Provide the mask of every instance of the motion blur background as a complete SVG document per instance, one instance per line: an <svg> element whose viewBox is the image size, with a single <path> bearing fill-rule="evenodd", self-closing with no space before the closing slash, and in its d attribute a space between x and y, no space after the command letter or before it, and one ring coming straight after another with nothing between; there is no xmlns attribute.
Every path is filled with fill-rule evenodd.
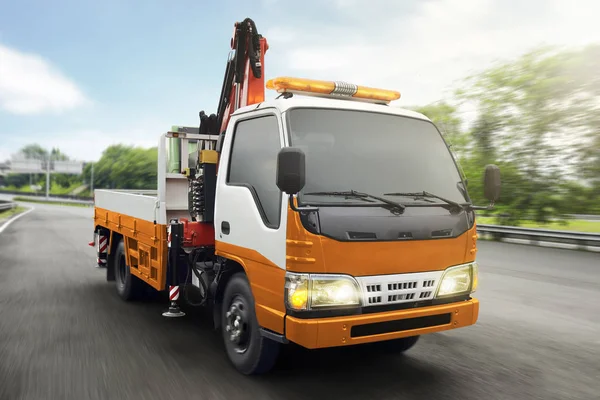
<svg viewBox="0 0 600 400"><path fill-rule="evenodd" d="M94 188L154 189L156 184L156 146L158 135L174 124L197 125L197 111L216 108L234 21L250 15L270 43L266 69L267 77L282 75L350 81L366 85L400 90L403 98L394 105L419 110L434 120L449 142L469 182L469 191L476 203L482 204L482 166L496 162L502 169L503 191L494 214L503 215L502 224L524 224L530 226L575 214L600 214L600 73L600 30L594 17L600 13L600 2L558 0L517 2L448 0L363 2L350 0L291 2L277 0L173 3L130 1L79 2L65 0L56 2L0 0L0 170L1 189L22 192L45 191L45 175L9 174L10 157L44 158L50 152L56 160L72 159L86 162L82 175L52 174L50 194L90 197L91 163L95 161ZM570 221L579 230L591 230L590 223Z"/></svg>
<svg viewBox="0 0 600 400"><path fill-rule="evenodd" d="M47 188L44 172L14 173L10 166L25 160L81 162L81 173L51 173L48 190L52 198L91 201L91 188L156 189L158 136L174 125L198 126L198 111L216 112L234 22L250 16L271 46L266 55L266 77L289 76L343 81L401 91L403 97L392 106L414 109L430 117L444 135L460 165L474 204L485 205L482 174L486 164L495 163L501 168L502 192L493 212L479 212L478 223L600 233L600 2L592 0L388 0L346 0L160 1L122 0L86 1L0 0L0 199L16 199L23 208L38 196L36 211L0 235L0 399L168 398L176 393L190 395L203 386L202 398L306 398L321 395L351 398L517 398L598 399L598 352L600 288L599 253L485 242L480 244L482 310L479 323L465 332L432 335L402 361L373 359L352 350L335 365L327 355L316 363L288 358L271 380L254 382L241 378L228 367L209 328L182 321L175 330L160 317L161 307L120 309L111 287L91 267L95 254L84 245L91 239L91 209L40 204ZM18 210L0 211L0 223Z"/></svg>

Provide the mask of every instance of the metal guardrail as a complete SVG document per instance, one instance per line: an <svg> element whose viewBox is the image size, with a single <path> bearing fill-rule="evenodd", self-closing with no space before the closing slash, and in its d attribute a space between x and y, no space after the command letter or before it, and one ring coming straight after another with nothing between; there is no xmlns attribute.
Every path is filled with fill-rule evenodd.
<svg viewBox="0 0 600 400"><path fill-rule="evenodd" d="M517 239L529 241L529 244L538 245L542 242L545 243L554 243L566 245L572 245L578 248L589 250L589 246L595 249L600 249L600 234L596 233L577 232L517 227L496 225L478 224L477 229L478 234L489 236L494 239ZM16 203L8 201L4 201L0 200L0 211L11 209L16 207ZM69 200L73 202L81 203L93 205L93 201Z"/></svg>
<svg viewBox="0 0 600 400"><path fill-rule="evenodd" d="M600 234L594 233L566 231L540 229L493 225L477 224L477 233L490 236L494 239L519 239L529 241L529 244L538 245L542 242L545 243L553 243L571 245L581 249L589 249L589 247L600 248Z"/></svg>
<svg viewBox="0 0 600 400"><path fill-rule="evenodd" d="M51 197L48 200L44 197L40 197L20 195L21 196L15 196L15 199L23 201L39 202L46 203L64 204L68 203L88 205L89 206L94 206L94 200L82 200L61 198Z"/></svg>
<svg viewBox="0 0 600 400"><path fill-rule="evenodd" d="M600 221L600 215L592 215L576 214L572 214L571 217L575 219L581 220L596 221Z"/></svg>
<svg viewBox="0 0 600 400"><path fill-rule="evenodd" d="M38 197L44 199L45 197L45 193L37 192L30 192L18 191L12 190L0 189L0 194L8 194L18 196ZM86 196L70 195L63 195L53 194L49 197L53 198L69 200L92 201L94 198Z"/></svg>
<svg viewBox="0 0 600 400"><path fill-rule="evenodd" d="M0 200L0 211L3 211L10 210L16 207L16 203L9 201Z"/></svg>

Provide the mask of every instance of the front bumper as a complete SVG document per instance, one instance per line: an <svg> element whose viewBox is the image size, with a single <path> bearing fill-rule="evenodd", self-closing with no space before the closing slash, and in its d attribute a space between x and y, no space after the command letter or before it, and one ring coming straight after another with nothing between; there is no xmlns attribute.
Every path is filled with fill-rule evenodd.
<svg viewBox="0 0 600 400"><path fill-rule="evenodd" d="M478 318L479 310L479 302L476 298L465 301L406 310L328 318L300 319L287 315L285 321L285 336L290 341L310 349L360 344L426 334L464 327L475 324Z"/></svg>

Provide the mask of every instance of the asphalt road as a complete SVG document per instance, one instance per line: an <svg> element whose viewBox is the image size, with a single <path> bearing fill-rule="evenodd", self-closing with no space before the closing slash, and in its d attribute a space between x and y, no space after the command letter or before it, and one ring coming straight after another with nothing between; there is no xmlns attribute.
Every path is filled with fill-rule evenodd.
<svg viewBox="0 0 600 400"><path fill-rule="evenodd" d="M374 353L363 347L310 352L299 348L291 348L285 352L276 370L268 376L253 378L241 376L230 367L219 338L201 314L193 313L182 319L167 319L160 316L167 303L126 304L117 298L113 284L105 281L104 271L93 268L95 254L87 244L91 237L91 209L42 205L35 205L35 210L9 226L0 236L0 400L33 399L47 400L134 399L384 399L590 399L600 399L600 254L499 243L481 242L479 246L481 311L479 322L475 326L450 332L423 336L417 346L404 355Z"/></svg>

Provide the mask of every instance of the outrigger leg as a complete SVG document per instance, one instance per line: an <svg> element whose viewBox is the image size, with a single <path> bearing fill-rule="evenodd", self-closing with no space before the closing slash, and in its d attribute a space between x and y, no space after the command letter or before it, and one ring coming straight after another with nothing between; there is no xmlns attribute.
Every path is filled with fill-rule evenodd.
<svg viewBox="0 0 600 400"><path fill-rule="evenodd" d="M169 253L169 260L171 276L169 291L169 295L170 305L168 310L161 314L165 317L182 317L186 315L180 308L177 302L179 298L180 290L177 264L178 266L179 257L178 257L182 242L183 230L183 225L176 220L171 220L169 227L169 237L168 241Z"/></svg>

